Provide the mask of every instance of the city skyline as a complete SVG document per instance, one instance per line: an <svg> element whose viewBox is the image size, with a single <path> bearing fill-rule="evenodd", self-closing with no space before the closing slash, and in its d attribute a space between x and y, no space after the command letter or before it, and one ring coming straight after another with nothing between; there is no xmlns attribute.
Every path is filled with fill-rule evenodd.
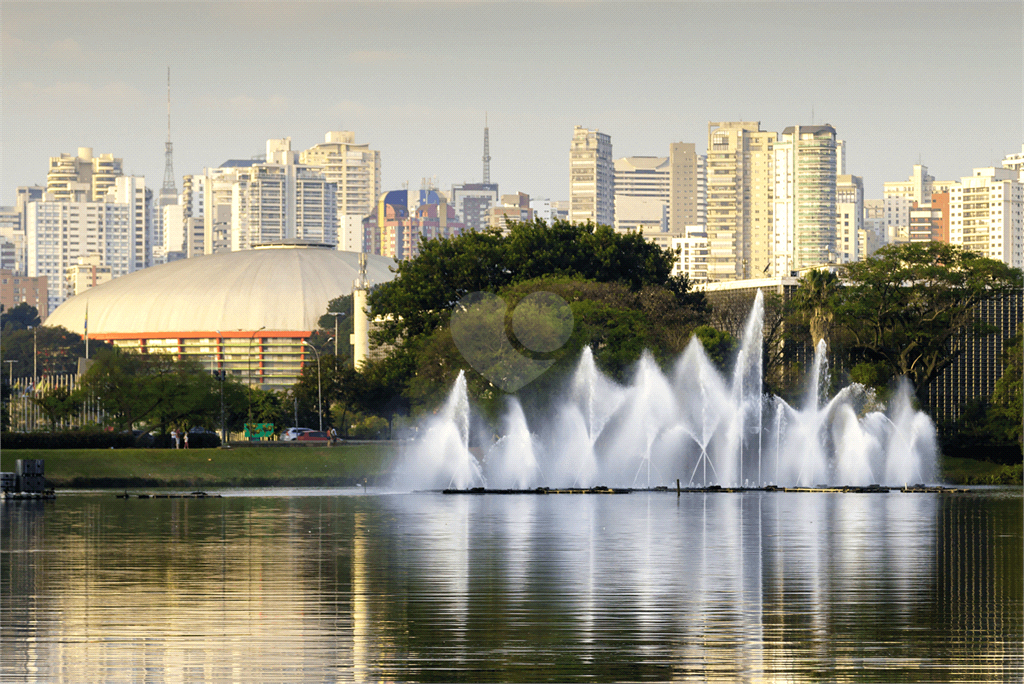
<svg viewBox="0 0 1024 684"><path fill-rule="evenodd" d="M535 197L569 200L568 149L575 124L611 135L614 157L667 155L671 142L692 142L703 153L709 121L760 121L762 130L779 131L790 125L831 124L847 145L847 172L864 178L865 197L881 197L883 182L905 179L918 162L937 178L959 178L1019 150L1021 139L1022 7L1017 3L728 3L638 4L542 3L519 5L454 3L310 4L248 3L94 3L52 4L3 2L2 203L12 204L15 187L45 183L47 158L86 147L124 159L124 173L144 176L155 189L163 175L166 134L166 68L171 68L171 134L177 178L262 152L268 138L291 137L297 150L320 143L326 131L353 130L356 142L381 151L382 190L420 187L421 178L435 178L441 190L460 182L481 182L484 120L490 127L491 178L505 192L524 191Z"/></svg>

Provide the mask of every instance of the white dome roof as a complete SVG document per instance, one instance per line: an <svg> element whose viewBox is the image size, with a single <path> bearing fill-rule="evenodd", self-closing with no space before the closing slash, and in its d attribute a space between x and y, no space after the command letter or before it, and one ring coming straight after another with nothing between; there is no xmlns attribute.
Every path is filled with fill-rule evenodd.
<svg viewBox="0 0 1024 684"><path fill-rule="evenodd" d="M181 260L135 272L100 285L65 301L44 321L47 326L61 326L82 335L87 311L90 336L108 334L248 330L308 331L316 329L318 318L325 314L329 300L351 293L353 282L358 276L358 253L339 251L322 247L282 246L275 248L228 252ZM392 280L396 275L389 270L395 262L390 258L367 254L367 279L371 285Z"/></svg>

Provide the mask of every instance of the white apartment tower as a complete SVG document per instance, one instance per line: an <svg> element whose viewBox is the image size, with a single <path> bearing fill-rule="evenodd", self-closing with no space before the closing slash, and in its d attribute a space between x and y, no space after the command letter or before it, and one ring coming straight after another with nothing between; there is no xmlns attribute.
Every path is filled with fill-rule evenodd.
<svg viewBox="0 0 1024 684"><path fill-rule="evenodd" d="M620 232L642 231L646 234L668 231L668 211L671 194L671 176L668 157L635 156L614 160L614 201L615 231Z"/></svg>
<svg viewBox="0 0 1024 684"><path fill-rule="evenodd" d="M146 266L149 203L143 178L122 176L116 179L113 192L106 195L107 201L55 201L48 193L42 201L30 202L27 206L26 232L28 275L32 277L47 275L49 310L53 310L71 294L65 276L69 268L78 264L78 257L89 257L107 267L114 278L142 269Z"/></svg>
<svg viewBox="0 0 1024 684"><path fill-rule="evenodd" d="M336 213L338 217L351 216L365 217L372 212L376 199L381 193L381 160L379 151L370 150L367 144L356 144L354 132L349 131L332 131L325 134L325 142L303 151L298 158L300 164L321 170L327 182L335 184Z"/></svg>
<svg viewBox="0 0 1024 684"><path fill-rule="evenodd" d="M835 233L836 255L839 262L846 263L861 260L861 243L868 238L862 235L864 228L863 216L864 212L863 181L862 177L845 174L836 176L836 224Z"/></svg>
<svg viewBox="0 0 1024 684"><path fill-rule="evenodd" d="M49 168L47 174L47 191L55 201L76 202L88 201L95 202L102 202L113 187L116 178L123 175L122 171L123 159L115 158L111 154L93 155L93 149L89 147L79 147L76 157L65 153L49 159Z"/></svg>
<svg viewBox="0 0 1024 684"><path fill-rule="evenodd" d="M597 131L575 126L570 149L570 205L569 220L574 223L584 223L589 221L610 226L614 226L614 171L612 157L612 145L610 136Z"/></svg>
<svg viewBox="0 0 1024 684"><path fill-rule="evenodd" d="M773 235L774 275L788 276L794 271L837 262L836 235L836 131L830 124L818 126L788 126L774 145ZM852 232L854 243L857 234Z"/></svg>
<svg viewBox="0 0 1024 684"><path fill-rule="evenodd" d="M963 177L960 182L949 189L949 220L950 242L983 256L1003 262L1014 268L1024 268L1024 187L1018 171L1010 168L975 168L973 176Z"/></svg>
<svg viewBox="0 0 1024 684"><path fill-rule="evenodd" d="M772 199L773 195L773 148L778 134L760 130L760 122L710 122L708 135L707 180L707 213L706 226L709 244L708 277L711 282L760 277L771 269L773 249Z"/></svg>
<svg viewBox="0 0 1024 684"><path fill-rule="evenodd" d="M235 251L249 249L256 245L283 240L300 240L332 245L338 242L337 225L336 183L328 182L320 169L297 164L298 153L291 151L291 138L268 140L265 160L231 160L218 168L205 170L203 185L203 252L209 254L228 250ZM185 223L186 252L192 254L197 241L198 227Z"/></svg>
<svg viewBox="0 0 1024 684"><path fill-rule="evenodd" d="M910 217L910 210L916 202L919 207L930 206L933 194L947 192L957 181L937 181L929 173L924 165L914 165L911 176L906 181L892 181L883 183L883 197L887 234L887 241L892 242L899 240L901 235L909 235Z"/></svg>

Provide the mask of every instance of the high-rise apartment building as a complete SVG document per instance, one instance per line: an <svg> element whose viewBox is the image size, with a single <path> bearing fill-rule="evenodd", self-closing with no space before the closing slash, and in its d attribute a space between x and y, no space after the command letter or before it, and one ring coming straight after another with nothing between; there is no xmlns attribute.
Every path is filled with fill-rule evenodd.
<svg viewBox="0 0 1024 684"><path fill-rule="evenodd" d="M328 182L320 168L297 164L298 153L291 151L291 138L269 139L264 160L231 160L216 169L205 169L202 200L204 253L209 254L227 250L235 251L249 249L256 245L283 240L301 240L331 245L337 245L336 183ZM187 244L192 230L186 225L185 230Z"/></svg>
<svg viewBox="0 0 1024 684"><path fill-rule="evenodd" d="M957 181L937 181L929 173L924 165L914 165L911 176L906 181L897 181L885 182L883 186L883 201L885 205L885 213L888 241L893 242L909 236L910 210L916 201L918 207L929 206L933 194L948 191Z"/></svg>
<svg viewBox="0 0 1024 684"><path fill-rule="evenodd" d="M490 209L499 203L499 191L498 184L488 183L465 183L458 185L453 185L451 192L451 204L459 220L464 224L467 229L482 230L489 226Z"/></svg>
<svg viewBox="0 0 1024 684"><path fill-rule="evenodd" d="M778 134L760 130L760 122L710 122L708 137L707 180L707 217L706 224L709 246L708 277L711 282L760 277L771 270L773 249L772 201L774 184L773 148Z"/></svg>
<svg viewBox="0 0 1024 684"><path fill-rule="evenodd" d="M1024 268L1024 186L1017 171L1012 169L988 167L974 169L974 175L963 178L949 190L949 224L950 242L983 256L1003 262L1015 268Z"/></svg>
<svg viewBox="0 0 1024 684"><path fill-rule="evenodd" d="M1022 144L1022 151L1019 153L1007 155L1002 161L1002 167L1008 169L1015 170L1019 172L1024 172L1024 144Z"/></svg>
<svg viewBox="0 0 1024 684"><path fill-rule="evenodd" d="M379 151L371 150L367 144L356 144L354 132L349 131L332 131L325 134L325 142L303 151L299 157L299 164L321 170L327 183L335 183L336 213L338 217L349 216L365 217L373 210L376 198L381 194L381 159Z"/></svg>
<svg viewBox="0 0 1024 684"><path fill-rule="evenodd" d="M108 266L114 278L145 268L149 234L148 225L152 210L152 193L147 191L143 178L123 176L116 178L113 193L105 196L113 201L100 202L82 201L74 202L56 201L47 193L45 200L28 203L26 228L28 276L32 277L47 276L49 310L53 310L71 294L65 276L69 267L76 265L79 257L98 255L101 264Z"/></svg>
<svg viewBox="0 0 1024 684"><path fill-rule="evenodd" d="M94 156L91 147L79 147L76 157L65 153L49 159L46 190L55 201L78 202L85 201L100 202L105 201L105 196L113 187L116 178L122 175L122 159L113 157L111 153Z"/></svg>
<svg viewBox="0 0 1024 684"><path fill-rule="evenodd" d="M669 231L675 234L683 234L687 226L704 225L706 221L706 155L697 154L694 143L675 142L670 144L668 162L670 181L669 195L668 226Z"/></svg>
<svg viewBox="0 0 1024 684"><path fill-rule="evenodd" d="M669 232L669 207L671 196L670 157L634 156L614 160L614 214L615 220L614 227L617 232L631 232L641 230L646 234L653 232Z"/></svg>
<svg viewBox="0 0 1024 684"><path fill-rule="evenodd" d="M671 238L670 247L673 251L678 250L678 255L672 269L672 276L683 275L694 285L703 285L708 283L707 263L709 255L709 248L708 237L702 225L685 226L685 235Z"/></svg>
<svg viewBox="0 0 1024 684"><path fill-rule="evenodd" d="M797 126L787 127L774 145L774 168L775 176L773 206L774 234L774 275L788 275L793 271L833 263L839 259L836 246L836 131L830 124L818 126Z"/></svg>
<svg viewBox="0 0 1024 684"><path fill-rule="evenodd" d="M841 174L836 176L836 197L835 250L839 262L846 263L860 260L861 231L863 230L864 200L863 181L862 177L845 174Z"/></svg>
<svg viewBox="0 0 1024 684"><path fill-rule="evenodd" d="M570 203L569 220L574 223L584 223L588 221L614 227L614 169L612 157L612 145L610 136L598 131L575 126L570 148Z"/></svg>
<svg viewBox="0 0 1024 684"><path fill-rule="evenodd" d="M362 221L364 232L362 251L401 260L408 260L418 256L421 240L453 237L461 234L465 227L459 220L454 209L440 191L423 189L417 192L408 190L390 191L382 194L373 212Z"/></svg>

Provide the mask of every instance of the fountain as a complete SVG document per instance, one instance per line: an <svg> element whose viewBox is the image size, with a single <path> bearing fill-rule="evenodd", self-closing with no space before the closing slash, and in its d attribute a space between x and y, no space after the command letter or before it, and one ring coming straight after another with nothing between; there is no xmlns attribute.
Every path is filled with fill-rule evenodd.
<svg viewBox="0 0 1024 684"><path fill-rule="evenodd" d="M584 351L562 397L546 419L532 426L514 397L502 422L503 435L477 460L469 448L470 407L464 374L460 373L444 406L425 422L420 438L404 453L395 484L420 489L488 487L506 489L614 487L619 488L650 488L675 485L678 479L685 487L815 487L821 484L864 487L877 483L892 486L936 481L936 432L928 416L913 409L911 386L902 379L887 409L875 406L873 391L852 383L828 399L824 390L828 374L825 341L817 346L806 393L800 407L761 393L763 298L759 291L747 321L734 369L729 376L717 370L695 337L676 361L672 374L664 374L649 354L642 355L630 384L623 387L600 372L588 347Z"/></svg>

